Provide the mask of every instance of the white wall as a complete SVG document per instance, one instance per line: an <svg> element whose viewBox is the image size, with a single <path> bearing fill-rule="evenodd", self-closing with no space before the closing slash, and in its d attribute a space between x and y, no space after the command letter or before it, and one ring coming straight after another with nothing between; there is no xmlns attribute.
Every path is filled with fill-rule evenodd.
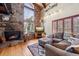
<svg viewBox="0 0 79 59"><path fill-rule="evenodd" d="M45 30L46 34L49 34L47 35L52 34L52 21L55 20L59 19L70 16L74 15L79 14L79 4L77 3L59 3L61 4L57 4L59 5L51 9L47 12L45 13L44 20L45 24L44 22Z"/></svg>

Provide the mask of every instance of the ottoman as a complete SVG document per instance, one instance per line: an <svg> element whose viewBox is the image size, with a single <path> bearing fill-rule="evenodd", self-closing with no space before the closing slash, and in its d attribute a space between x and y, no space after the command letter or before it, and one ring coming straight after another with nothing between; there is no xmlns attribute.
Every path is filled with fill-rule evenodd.
<svg viewBox="0 0 79 59"><path fill-rule="evenodd" d="M52 41L54 41L50 38L44 38L46 39L41 38L39 39L38 40L38 44L43 47L46 45L44 44L52 44Z"/></svg>

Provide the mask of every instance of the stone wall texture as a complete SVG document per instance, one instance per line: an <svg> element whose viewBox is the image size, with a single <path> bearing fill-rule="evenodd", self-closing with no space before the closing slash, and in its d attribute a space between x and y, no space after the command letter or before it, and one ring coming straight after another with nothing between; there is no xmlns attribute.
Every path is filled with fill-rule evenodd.
<svg viewBox="0 0 79 59"><path fill-rule="evenodd" d="M34 24L35 22L35 27L37 27L41 26L41 21L40 23L42 15L42 14L41 10L42 12L42 10L38 5L34 4L35 14L35 19Z"/></svg>
<svg viewBox="0 0 79 59"><path fill-rule="evenodd" d="M23 26L24 16L24 4L20 3L12 3L11 5L13 16L12 14L11 21L14 22L10 25L12 25L12 28L13 26L15 30L22 31L23 30Z"/></svg>

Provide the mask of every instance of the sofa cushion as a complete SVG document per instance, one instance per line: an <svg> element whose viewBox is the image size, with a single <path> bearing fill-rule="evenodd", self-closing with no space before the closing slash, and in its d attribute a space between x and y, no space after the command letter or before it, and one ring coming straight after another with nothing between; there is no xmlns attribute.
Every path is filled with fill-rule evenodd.
<svg viewBox="0 0 79 59"><path fill-rule="evenodd" d="M69 45L70 47L70 43L65 40L62 41L58 43L53 43L54 46L61 49L65 50Z"/></svg>
<svg viewBox="0 0 79 59"><path fill-rule="evenodd" d="M53 38L53 43L57 43L61 41L63 41L61 40L63 39Z"/></svg>
<svg viewBox="0 0 79 59"><path fill-rule="evenodd" d="M49 38L54 38L54 34L50 35L46 36Z"/></svg>
<svg viewBox="0 0 79 59"><path fill-rule="evenodd" d="M54 37L59 39L63 39L63 33L56 33L54 36Z"/></svg>

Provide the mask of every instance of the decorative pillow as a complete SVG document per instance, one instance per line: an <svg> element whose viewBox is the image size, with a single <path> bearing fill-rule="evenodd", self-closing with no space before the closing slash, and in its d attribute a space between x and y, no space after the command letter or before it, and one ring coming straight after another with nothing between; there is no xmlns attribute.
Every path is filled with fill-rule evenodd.
<svg viewBox="0 0 79 59"><path fill-rule="evenodd" d="M49 38L53 38L54 36L54 34L46 36Z"/></svg>
<svg viewBox="0 0 79 59"><path fill-rule="evenodd" d="M79 39L78 38L70 37L68 40L69 43L70 41L71 45L78 45L79 43Z"/></svg>
<svg viewBox="0 0 79 59"><path fill-rule="evenodd" d="M67 46L66 51L74 53L78 53L77 54L79 53L78 47L79 49L79 45L72 45L68 47Z"/></svg>
<svg viewBox="0 0 79 59"><path fill-rule="evenodd" d="M79 39L79 33L74 37L77 38Z"/></svg>

